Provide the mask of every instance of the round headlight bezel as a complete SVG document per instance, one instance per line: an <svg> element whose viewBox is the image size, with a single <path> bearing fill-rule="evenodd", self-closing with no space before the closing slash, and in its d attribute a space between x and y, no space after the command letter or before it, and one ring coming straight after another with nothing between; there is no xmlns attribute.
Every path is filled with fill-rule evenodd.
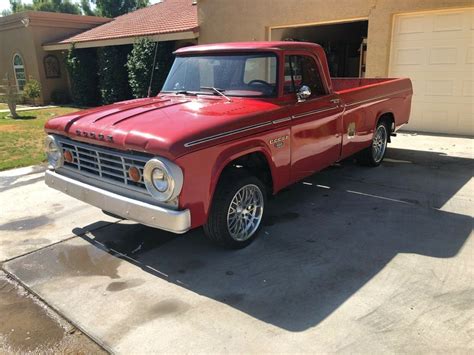
<svg viewBox="0 0 474 355"><path fill-rule="evenodd" d="M56 137L52 135L48 135L45 140L45 148L48 161L50 168L57 169L63 166L64 162L63 151L62 153L62 148Z"/></svg>
<svg viewBox="0 0 474 355"><path fill-rule="evenodd" d="M175 164L164 158L153 158L145 164L143 175L145 185L148 191L152 196L154 198L161 202L166 202L175 199L181 191L183 177L181 169ZM158 168L163 174L163 178L167 183L167 188L163 191L159 190L156 185L153 178L154 172Z"/></svg>

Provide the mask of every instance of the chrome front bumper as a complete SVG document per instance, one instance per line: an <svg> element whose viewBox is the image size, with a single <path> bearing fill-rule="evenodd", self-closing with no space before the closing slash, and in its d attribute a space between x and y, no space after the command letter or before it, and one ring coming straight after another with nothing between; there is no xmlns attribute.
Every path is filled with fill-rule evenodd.
<svg viewBox="0 0 474 355"><path fill-rule="evenodd" d="M46 171L45 176L45 181L48 186L89 204L126 219L132 220L148 226L180 234L187 232L191 226L191 216L189 210L177 211L164 208L119 195L84 183L56 173L52 171Z"/></svg>

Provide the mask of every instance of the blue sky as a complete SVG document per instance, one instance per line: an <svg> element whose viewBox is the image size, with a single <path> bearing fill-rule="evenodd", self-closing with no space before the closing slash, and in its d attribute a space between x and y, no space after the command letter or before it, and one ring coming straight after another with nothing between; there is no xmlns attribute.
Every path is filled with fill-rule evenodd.
<svg viewBox="0 0 474 355"><path fill-rule="evenodd" d="M10 7L10 5L9 0L0 0L0 12L5 9L9 9ZM150 0L150 3L153 4L158 2L160 0ZM32 1L24 0L23 3L29 3ZM77 2L81 2L79 1L74 1Z"/></svg>

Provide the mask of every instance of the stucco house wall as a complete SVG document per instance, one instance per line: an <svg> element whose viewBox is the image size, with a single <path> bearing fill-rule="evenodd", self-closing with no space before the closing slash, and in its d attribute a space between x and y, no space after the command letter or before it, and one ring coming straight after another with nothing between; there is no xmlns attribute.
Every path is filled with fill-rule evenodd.
<svg viewBox="0 0 474 355"><path fill-rule="evenodd" d="M258 41L280 38L271 38L271 28L278 27L327 23L358 19L368 19L367 68L366 75L372 77L380 77L387 76L389 60L393 15L401 13L473 6L473 0L339 0L335 1L319 0L218 0L198 0L198 15L200 30L199 44L233 41Z"/></svg>
<svg viewBox="0 0 474 355"><path fill-rule="evenodd" d="M41 83L42 91L38 103L42 104L50 102L51 94L54 90L60 90L69 93L68 77L64 63L64 55L61 51L45 52L42 45L78 33L109 21L108 19L98 17L42 12L27 11L0 18L0 78L3 79L7 73L14 81L13 58L15 53L19 53L23 60L27 79L31 77ZM44 58L48 55L53 55L58 59L60 74L59 78L47 78L44 66Z"/></svg>

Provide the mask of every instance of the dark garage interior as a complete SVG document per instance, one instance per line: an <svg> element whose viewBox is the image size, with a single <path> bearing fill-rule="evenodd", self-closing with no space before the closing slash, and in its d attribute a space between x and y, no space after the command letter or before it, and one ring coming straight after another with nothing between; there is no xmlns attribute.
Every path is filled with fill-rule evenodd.
<svg viewBox="0 0 474 355"><path fill-rule="evenodd" d="M366 45L368 29L368 21L357 21L342 23L296 27L279 28L272 30L272 40L287 40L313 42L321 45L325 50L327 55L330 72L332 77L364 77L365 71L365 53L367 49Z"/></svg>

